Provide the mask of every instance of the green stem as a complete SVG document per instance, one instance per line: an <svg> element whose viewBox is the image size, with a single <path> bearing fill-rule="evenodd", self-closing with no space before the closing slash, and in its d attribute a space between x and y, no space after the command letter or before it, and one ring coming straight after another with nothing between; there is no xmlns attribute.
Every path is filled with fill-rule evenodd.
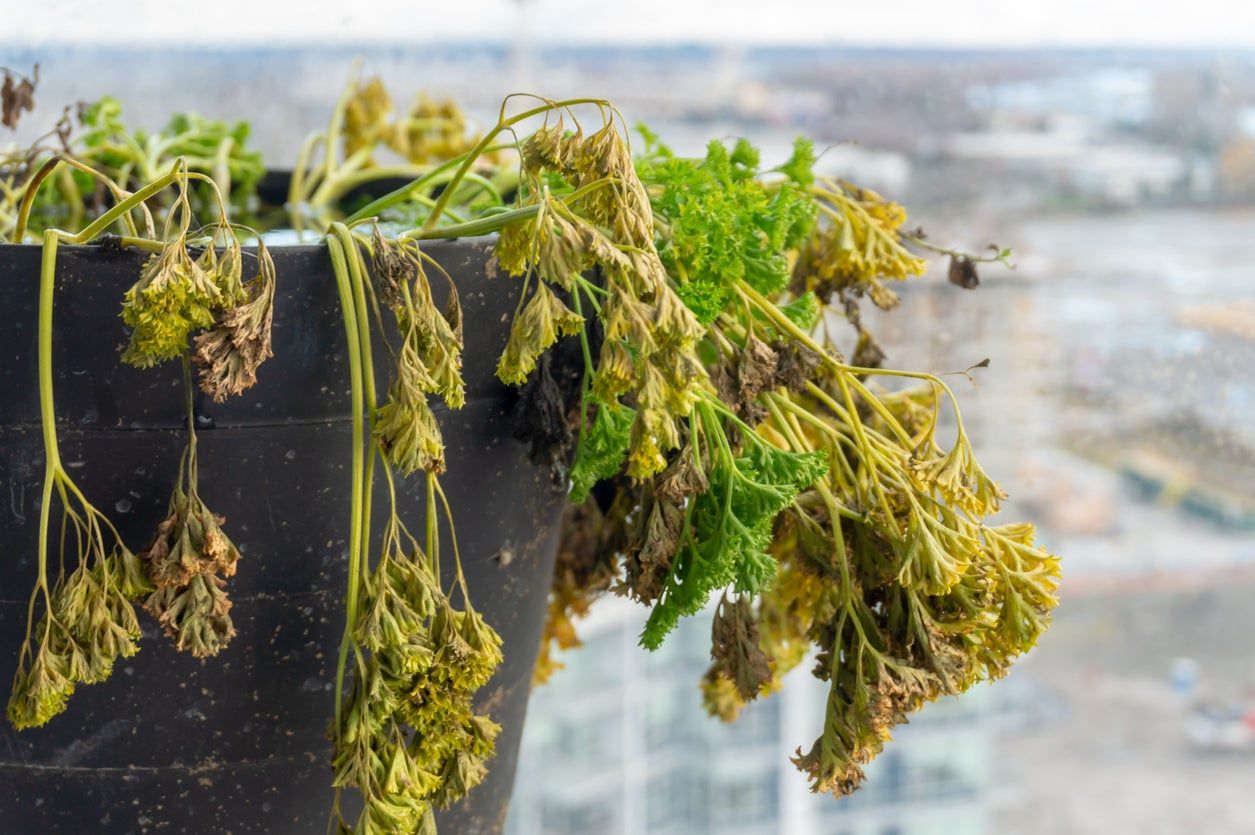
<svg viewBox="0 0 1255 835"><path fill-rule="evenodd" d="M52 362L53 332L53 307L55 292L55 277L59 238L59 233L53 229L44 232L42 246L38 338L38 363L40 410L47 468L49 481L61 468L55 422Z"/></svg>
<svg viewBox="0 0 1255 835"><path fill-rule="evenodd" d="M287 203L291 210L305 201L305 181L312 154L324 137L323 132L316 132L306 137L303 142L298 155L289 184L288 198Z"/></svg>
<svg viewBox="0 0 1255 835"><path fill-rule="evenodd" d="M118 245L124 248L135 249L152 253L159 253L165 248L166 244L158 240L140 237L120 236L116 240Z"/></svg>
<svg viewBox="0 0 1255 835"><path fill-rule="evenodd" d="M227 136L219 144L215 152L213 171L213 182L219 194L220 201L230 196L232 185L232 178L230 162L230 155L234 147L234 138ZM224 213L221 219L225 222L228 216Z"/></svg>
<svg viewBox="0 0 1255 835"><path fill-rule="evenodd" d="M356 623L362 558L364 463L364 436L363 373L356 313L349 273L342 244L336 237L329 237L327 243L338 288L350 367L353 449L352 453L348 587L346 595L346 622L337 661L335 704L336 734L340 732L343 704L344 679L353 631Z"/></svg>
<svg viewBox="0 0 1255 835"><path fill-rule="evenodd" d="M449 173L449 178L444 179L445 183L452 178L452 173L455 167L463 163L468 154L463 154L440 164L408 183L371 202L350 216L346 221L349 226L367 218L379 215L382 211L408 199L413 192L426 186L435 185L442 181L439 175ZM510 148L515 146L502 144L485 148L479 154Z"/></svg>
<svg viewBox="0 0 1255 835"><path fill-rule="evenodd" d="M179 177L183 162L177 159L170 171L117 203L82 230L76 233L58 232L59 236L74 244L80 244L90 241L106 230L113 223L176 181ZM25 235L26 227L37 186L33 181L32 186L23 197L13 239L19 243ZM56 166L56 162L50 160L41 170L46 178Z"/></svg>
<svg viewBox="0 0 1255 835"><path fill-rule="evenodd" d="M185 391L185 404L188 435L187 460L188 464L187 483L187 491L190 497L197 495L198 479L197 448L197 438L195 427L194 385L190 358L187 350L184 350L181 358L182 362L183 380Z"/></svg>
<svg viewBox="0 0 1255 835"><path fill-rule="evenodd" d="M414 240L447 239L491 234L516 223L540 215L547 207L567 210L565 205L613 182L613 178L604 178L587 184L573 191L563 194L555 200L543 201L504 211L500 211L463 223L447 225L434 229L421 228L400 234L397 240ZM580 222L585 222L568 213L567 218Z"/></svg>
<svg viewBox="0 0 1255 835"><path fill-rule="evenodd" d="M741 279L737 284L738 291L752 302L774 324L806 347L820 355L824 362L842 375L841 379L852 377L853 385L858 388L870 407L877 412L895 434L905 442L909 443L909 436L880 400L869 392L857 378L857 374L897 377L923 380L940 387L946 394L955 411L960 437L964 433L961 415L957 399L948 385L934 375L920 372L912 372L889 369L866 368L847 365L836 360L806 332L789 319L768 299Z"/></svg>
<svg viewBox="0 0 1255 835"><path fill-rule="evenodd" d="M326 133L324 159L322 169L322 179L331 179L336 166L341 133L346 109L357 88L357 83L349 83L341 93L334 108ZM360 59L355 62L355 70L360 67Z"/></svg>
<svg viewBox="0 0 1255 835"><path fill-rule="evenodd" d="M496 126L485 134L476 145L465 155L465 159L441 195L423 227L422 232L431 231L435 226L442 212L463 178L473 165L476 159L485 152L497 136L515 124L537 115L583 104L594 104L600 107L610 106L605 100L590 98L578 98L554 102L547 102L541 106L532 108L508 118L500 117Z"/></svg>
<svg viewBox="0 0 1255 835"><path fill-rule="evenodd" d="M103 214L81 231L68 237L72 243L79 244L92 240L107 229L118 217L138 206L179 180L183 164L181 160L176 160L170 171L141 188Z"/></svg>
<svg viewBox="0 0 1255 835"><path fill-rule="evenodd" d="M31 208L35 197L44 181L50 176L60 163L60 159L55 157L48 160L33 174L28 182L19 207L13 237L14 243L21 243L24 238Z"/></svg>
<svg viewBox="0 0 1255 835"><path fill-rule="evenodd" d="M594 366L586 328L581 328L580 335L581 349L585 366L585 390L587 390L589 379L594 375ZM578 284L571 293L575 312L583 319L584 315L581 298L581 288Z"/></svg>
<svg viewBox="0 0 1255 835"><path fill-rule="evenodd" d="M377 399L370 331L365 293L365 270L355 239L345 225L338 223L331 226L331 234L339 239L347 261L349 275L352 285L355 318L363 380L364 413L372 418L377 405ZM370 548L374 468L376 459L375 444L371 443L370 453L366 455L363 477L362 514L361 529L359 533L359 547L362 557L360 570L364 574L368 571L367 558Z"/></svg>
<svg viewBox="0 0 1255 835"><path fill-rule="evenodd" d="M51 613L51 602L47 579L47 554L53 492L62 472L55 423L55 412L52 365L53 329L53 309L55 293L55 278L58 243L58 235L53 229L44 232L41 265L38 330L38 373L41 422L45 453L45 474L40 511L38 542L38 585L44 591L46 605Z"/></svg>
<svg viewBox="0 0 1255 835"><path fill-rule="evenodd" d="M403 233L400 238L406 240L446 239L477 236L491 234L520 221L536 216L540 208L540 203L527 206L496 214L459 224L455 224L432 229L423 228Z"/></svg>
<svg viewBox="0 0 1255 835"><path fill-rule="evenodd" d="M312 206L324 206L332 203L346 192L357 186L382 179L421 176L421 171L414 166L379 166L362 170L358 169L345 173L339 173L331 179L321 183L316 192L308 201Z"/></svg>
<svg viewBox="0 0 1255 835"><path fill-rule="evenodd" d="M427 474L426 484L427 492L425 527L425 546L428 559L435 577L439 580L440 576L437 530L435 474L429 470Z"/></svg>
<svg viewBox="0 0 1255 835"><path fill-rule="evenodd" d="M437 478L432 480L442 504L449 529L449 539L454 556L457 581L461 589L465 607L469 610L473 608L471 602L468 584L465 577L460 557L460 553L453 515L450 503Z"/></svg>

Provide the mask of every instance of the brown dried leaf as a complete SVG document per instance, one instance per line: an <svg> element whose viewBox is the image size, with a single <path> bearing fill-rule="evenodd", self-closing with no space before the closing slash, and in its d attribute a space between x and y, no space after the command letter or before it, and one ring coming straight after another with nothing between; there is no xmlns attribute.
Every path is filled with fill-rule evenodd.
<svg viewBox="0 0 1255 835"><path fill-rule="evenodd" d="M36 65L31 77L21 76L20 81L16 80L14 74L7 69L3 71L4 75L3 84L0 88L0 124L15 130L23 112L31 112L34 107L34 95L38 79L38 65Z"/></svg>
<svg viewBox="0 0 1255 835"><path fill-rule="evenodd" d="M803 345L793 342L777 347L778 361L772 386L783 387L795 393L804 390L807 383L815 379L815 373L823 361L821 355Z"/></svg>
<svg viewBox="0 0 1255 835"><path fill-rule="evenodd" d="M754 699L773 678L768 657L760 647L758 627L749 598L739 596L731 602L725 594L717 608L712 625L712 673L723 675L733 682L740 696L746 700Z"/></svg>
<svg viewBox="0 0 1255 835"><path fill-rule="evenodd" d="M654 602L661 595L671 568L672 560L678 548L684 522L684 511L677 503L662 499L649 501L648 511L642 510L644 522L635 540L629 548L625 563L626 572L625 581L627 594L642 603Z"/></svg>
<svg viewBox="0 0 1255 835"><path fill-rule="evenodd" d="M704 493L708 487L708 481L704 471L698 464L691 445L686 445L678 456L660 476L654 491L657 498L670 500L678 504L689 496Z"/></svg>
<svg viewBox="0 0 1255 835"><path fill-rule="evenodd" d="M737 379L741 403L747 404L755 399L759 393L771 385L775 378L779 359L777 352L757 337L751 336L737 359Z"/></svg>
<svg viewBox="0 0 1255 835"><path fill-rule="evenodd" d="M948 272L948 279L950 283L964 289L975 289L980 283L976 265L968 257L961 255L951 256Z"/></svg>

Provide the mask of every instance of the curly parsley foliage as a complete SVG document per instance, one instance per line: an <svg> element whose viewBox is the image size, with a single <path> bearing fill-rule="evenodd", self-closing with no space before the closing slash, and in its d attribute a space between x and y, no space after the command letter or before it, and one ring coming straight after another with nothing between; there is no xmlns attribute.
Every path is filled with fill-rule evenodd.
<svg viewBox="0 0 1255 835"><path fill-rule="evenodd" d="M803 292L791 301L779 305L780 312L784 314L789 320L803 329L809 331L818 323L822 312L822 305L813 292Z"/></svg>
<svg viewBox="0 0 1255 835"><path fill-rule="evenodd" d="M736 281L744 280L762 294L772 295L783 289L790 279L786 252L802 243L814 223L816 207L805 191L806 159L795 154L787 165L789 180L766 183L760 176L759 152L747 141L740 138L730 150L719 140L709 143L704 159L679 158L646 131L648 155L637 164L642 177L651 187L651 202L656 213L668 220L659 252L670 274L677 279L677 293L703 324L710 324L731 301Z"/></svg>
<svg viewBox="0 0 1255 835"><path fill-rule="evenodd" d="M789 179L803 188L809 188L815 181L814 166L817 159L814 150L814 145L812 141L800 136L795 139L791 155L787 161L773 170L784 175Z"/></svg>
<svg viewBox="0 0 1255 835"><path fill-rule="evenodd" d="M584 502L595 484L616 474L621 470L627 458L635 409L618 404L607 404L590 397L595 405L596 413L591 426L581 439L570 472L571 484L570 501L576 505Z"/></svg>
<svg viewBox="0 0 1255 835"><path fill-rule="evenodd" d="M739 592L756 594L768 587L775 573L775 561L768 552L772 537L772 524L777 514L792 503L797 494L828 472L825 453L791 453L768 444L752 432L745 433L744 450L734 457L720 422L710 406L699 407L709 442L706 452L711 463L706 475L709 487L692 502L687 535L682 535L663 593L654 606L641 637L642 645L656 650L682 617L703 610L712 592L731 585Z"/></svg>
<svg viewBox="0 0 1255 835"><path fill-rule="evenodd" d="M858 316L861 299L890 310L897 300L889 285L924 272L916 235L904 233L905 209L869 190L814 174L815 147L803 138L783 165L765 170L749 142L711 143L702 159L681 158L643 127L645 151L634 165L653 216L653 244L669 287L704 330L685 330L685 359L700 358L701 382L682 399L664 397L671 383L663 363L637 374L637 352L669 339L671 328L648 309L605 303L620 324L606 329L598 369L584 392L600 404L665 405L666 424L635 421L632 431L610 424L615 413L598 405L576 455L573 497L582 519L596 519L596 531L567 530L570 552L585 554L586 563L566 566L566 575L595 578L578 591L567 585L551 620L566 627L565 645L573 645L569 615L579 616L593 596L610 587L652 609L640 642L656 649L681 619L703 610L715 591L726 594L714 620L711 666L701 684L709 712L730 721L748 701L772 693L786 672L817 651L816 676L830 685L821 735L793 759L815 790L847 795L862 783L862 766L878 754L895 727L926 702L1002 675L1047 627L1054 604L1059 559L1035 544L1031 526L989 526L1004 494L975 461L952 391L934 375L900 371L882 373L921 381L922 387L891 393L871 383L867 369L884 359ZM825 315L847 319L858 339L849 365L826 328L815 331ZM958 432L948 446L938 439L939 412L952 405ZM617 477L625 452L650 463ZM589 488L600 481L606 489L589 499Z"/></svg>

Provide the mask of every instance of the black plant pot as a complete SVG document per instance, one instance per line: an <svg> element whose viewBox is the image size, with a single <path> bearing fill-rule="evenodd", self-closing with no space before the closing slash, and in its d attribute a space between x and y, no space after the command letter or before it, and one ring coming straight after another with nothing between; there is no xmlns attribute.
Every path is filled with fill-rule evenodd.
<svg viewBox="0 0 1255 835"><path fill-rule="evenodd" d="M79 687L66 712L38 730L0 732L0 830L7 835L62 833L317 833L323 831L331 798L326 732L332 712L336 653L343 626L351 454L348 367L336 288L324 246L273 247L278 277L273 358L262 366L256 388L225 404L198 402L202 494L245 555L230 585L238 634L221 656L202 662L176 652L146 614L140 653L120 662L107 683ZM440 817L442 834L499 833L505 819L555 552L565 491L509 432L518 396L492 375L519 292L518 282L494 275L488 240L432 243L424 248L455 277L465 314L467 403L459 412L438 411L450 467L442 482L451 500L474 604L504 638L505 662L480 696L502 727L490 775L461 805ZM62 458L88 498L115 521L131 549L144 547L163 516L186 438L179 363L143 372L121 365L120 295L138 276L144 255L107 246L65 247L60 248L55 312L55 389ZM36 378L36 337L40 247L5 245L0 247L0 505L0 682L8 686L23 636L28 596L33 585L43 464ZM403 486L407 517L421 530L424 480L415 477Z"/></svg>

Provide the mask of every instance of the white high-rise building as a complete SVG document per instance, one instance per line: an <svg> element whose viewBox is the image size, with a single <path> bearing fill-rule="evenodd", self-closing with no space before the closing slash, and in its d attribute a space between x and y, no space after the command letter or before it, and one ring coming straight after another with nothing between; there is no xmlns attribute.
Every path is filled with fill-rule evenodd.
<svg viewBox="0 0 1255 835"><path fill-rule="evenodd" d="M820 731L825 686L810 677L807 665L790 674L781 693L748 707L738 722L727 726L705 715L696 684L708 664L710 613L686 620L660 651L651 654L636 645L645 612L619 599L602 600L580 630L586 646L561 656L568 667L535 692L529 712L508 828L509 835L980 835L990 830L993 728L985 688L926 707L909 726L902 727L868 771L866 786L843 800L813 795L788 758L799 745L807 747Z"/></svg>

